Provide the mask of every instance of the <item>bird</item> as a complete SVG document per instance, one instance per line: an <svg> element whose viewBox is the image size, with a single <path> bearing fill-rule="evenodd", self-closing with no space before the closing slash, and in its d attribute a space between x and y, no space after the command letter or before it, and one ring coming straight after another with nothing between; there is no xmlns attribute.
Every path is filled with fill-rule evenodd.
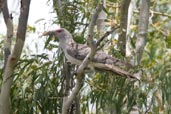
<svg viewBox="0 0 171 114"><path fill-rule="evenodd" d="M44 32L42 35L43 36L54 36L55 38L55 39L59 41L59 49L60 47L63 51L66 58L69 63L76 65L81 65L83 61L88 54L91 50L91 49L88 45L84 44L80 44L75 42L72 35L67 29L63 28L60 28L58 29ZM130 72L124 70L123 68L127 68L131 67L131 65L117 58L113 57L102 51L97 51L93 58L90 62L88 66L87 67L91 69L95 69L103 71L109 71L120 76L126 77L128 78L139 79L131 73L128 73Z"/></svg>

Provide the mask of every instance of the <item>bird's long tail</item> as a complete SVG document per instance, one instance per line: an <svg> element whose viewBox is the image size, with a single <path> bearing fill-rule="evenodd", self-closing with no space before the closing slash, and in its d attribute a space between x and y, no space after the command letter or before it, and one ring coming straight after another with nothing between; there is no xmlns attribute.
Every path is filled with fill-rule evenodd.
<svg viewBox="0 0 171 114"><path fill-rule="evenodd" d="M137 77L130 73L117 67L113 65L107 64L106 63L103 67L103 69L107 70L119 75L120 76L121 76L134 79L139 80Z"/></svg>

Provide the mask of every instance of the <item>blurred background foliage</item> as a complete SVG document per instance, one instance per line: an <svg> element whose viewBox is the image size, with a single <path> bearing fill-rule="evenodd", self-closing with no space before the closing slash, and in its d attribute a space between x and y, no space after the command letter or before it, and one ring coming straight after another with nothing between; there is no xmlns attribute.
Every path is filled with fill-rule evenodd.
<svg viewBox="0 0 171 114"><path fill-rule="evenodd" d="M81 112L84 114L130 114L136 111L142 114L146 113L153 114L170 114L171 110L171 48L170 50L171 44L171 3L167 0L151 0L150 14L148 36L147 44L144 51L142 60L138 70L142 72L142 78L141 82L137 82L122 78L110 73L98 72L89 74L85 74L85 82L80 94L80 102ZM48 38L45 43L44 48L48 53L44 53L31 55L28 54L28 50L24 52L19 62L16 67L14 77L14 83L12 87L11 99L12 107L12 112L15 114L60 114L61 110L64 90L65 70L64 66L66 61L62 52L58 48L58 43L54 43L51 39L53 38ZM73 35L75 40L80 43L85 43L88 24L90 20L90 16L97 4L97 2L93 0L63 0L62 3L63 9L62 11L64 15L60 16L59 10L57 6L56 0L55 0L48 6L53 8L57 16L53 24L59 24L63 27L68 29ZM119 24L121 0L106 0L106 9L108 16L106 22L107 24L105 29L107 30L112 26ZM137 0L137 5L133 14L133 18L131 24L131 31L130 35L132 42L132 50L134 50L134 46L136 39L137 33L139 2L141 0ZM115 56L122 58L118 53L116 46L117 39L113 39L117 31L104 43L104 50ZM3 49L3 40L0 40L0 58L1 68L0 70L1 76L3 71ZM36 28L28 26L28 32L34 32ZM72 74L74 74L75 66L72 69ZM1 78L1 84L2 82L2 76Z"/></svg>

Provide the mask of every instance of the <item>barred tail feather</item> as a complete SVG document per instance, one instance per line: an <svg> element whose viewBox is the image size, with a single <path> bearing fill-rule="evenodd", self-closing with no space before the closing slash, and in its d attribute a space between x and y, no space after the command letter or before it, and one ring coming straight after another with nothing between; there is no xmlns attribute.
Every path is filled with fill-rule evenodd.
<svg viewBox="0 0 171 114"><path fill-rule="evenodd" d="M130 73L117 67L113 65L107 64L106 63L103 67L103 70L111 71L112 72L119 75L120 76L134 79L139 80L137 77Z"/></svg>

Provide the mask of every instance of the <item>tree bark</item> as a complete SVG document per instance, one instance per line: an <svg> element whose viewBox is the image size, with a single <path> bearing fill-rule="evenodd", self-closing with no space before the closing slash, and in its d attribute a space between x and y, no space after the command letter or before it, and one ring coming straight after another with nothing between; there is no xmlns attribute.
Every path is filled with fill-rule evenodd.
<svg viewBox="0 0 171 114"><path fill-rule="evenodd" d="M65 67L65 73L64 86L63 84L64 88L63 93L64 95L63 100L63 104L64 105L67 99L67 95L68 97L70 90L71 92L70 88L71 90L71 75L69 62L68 64L66 61L65 65L64 69ZM69 109L66 111L69 112ZM62 108L63 107L65 106L62 106Z"/></svg>
<svg viewBox="0 0 171 114"><path fill-rule="evenodd" d="M32 0L21 0L21 5L19 21L18 26L16 40L12 54L8 57L7 63L5 68L3 76L3 80L1 88L0 99L0 114L10 114L10 91L13 81L13 76L14 69L20 57L23 47L25 39L27 24L29 12L30 1Z"/></svg>
<svg viewBox="0 0 171 114"><path fill-rule="evenodd" d="M13 36L13 28L12 15L11 17L9 13L7 1L5 1L3 8L3 16L6 26L7 30L6 35L6 39L4 45L4 61L5 59L4 66L4 70L8 59L8 57L11 53L11 40Z"/></svg>
<svg viewBox="0 0 171 114"><path fill-rule="evenodd" d="M131 1L132 0L122 0L121 11L120 26L121 32L119 36L118 43L118 47L120 50L122 55L125 56L126 54L126 40L127 42L126 37L127 24L128 16L128 11L129 5Z"/></svg>
<svg viewBox="0 0 171 114"><path fill-rule="evenodd" d="M0 14L2 10L2 9L4 6L3 7L4 3L8 0L0 0Z"/></svg>
<svg viewBox="0 0 171 114"><path fill-rule="evenodd" d="M127 26L127 30L126 37L127 35L126 49L126 57L128 57L132 56L132 51L130 45L131 40L130 36L131 30L131 20L134 19L133 14L136 4L137 0L131 0L128 10L128 17Z"/></svg>
<svg viewBox="0 0 171 114"><path fill-rule="evenodd" d="M105 32L105 27L106 23L105 20L107 19L107 15L105 11L103 9L99 14L96 22L98 33L98 37L100 38ZM104 3L102 3L104 8L106 7L106 0L101 1Z"/></svg>
<svg viewBox="0 0 171 114"><path fill-rule="evenodd" d="M143 51L146 44L147 35L148 29L149 17L149 13L150 1L148 0L142 0L140 5L140 14L139 18L138 31L138 35L136 43L136 60L137 58L136 63L137 61L136 65L140 65L138 64L140 63Z"/></svg>

